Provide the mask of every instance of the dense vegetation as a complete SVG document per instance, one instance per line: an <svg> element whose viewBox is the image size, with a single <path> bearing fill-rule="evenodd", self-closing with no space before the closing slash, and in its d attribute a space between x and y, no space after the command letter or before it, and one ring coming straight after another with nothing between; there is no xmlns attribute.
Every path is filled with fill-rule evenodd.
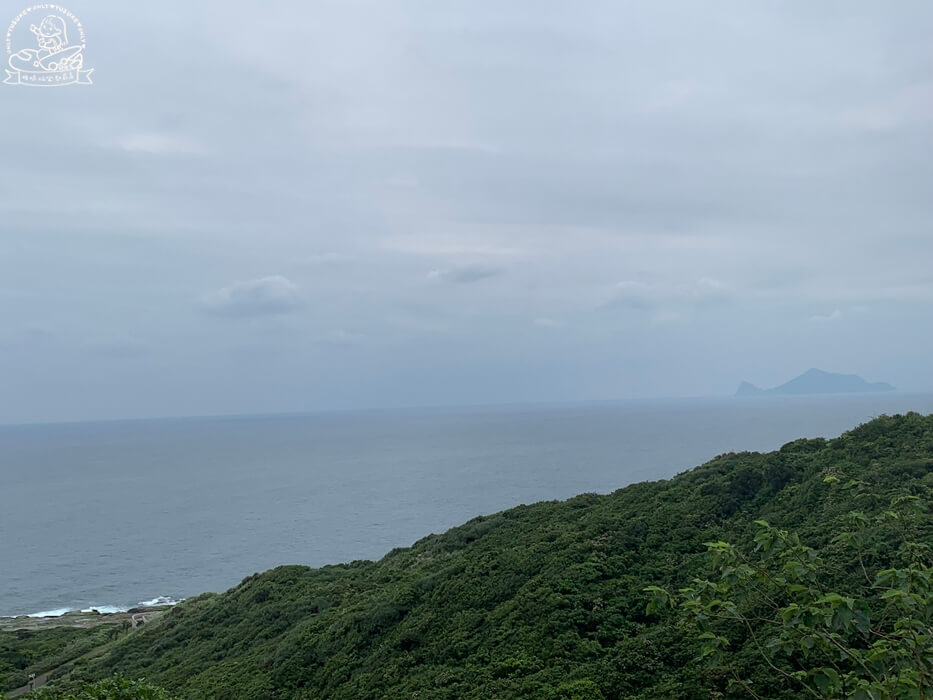
<svg viewBox="0 0 933 700"><path fill-rule="evenodd" d="M871 519L862 511L851 511L845 518L846 527L832 540L846 548L826 553L838 555L833 563L789 532L760 519L754 553L744 553L725 541L706 544L718 569L713 579L698 579L674 593L652 585L645 590L653 595L647 610L679 605L691 616L704 643L701 656L732 672L734 683L753 697L760 697L752 683L742 677L729 656L730 635L752 640L760 661L807 697L861 700L922 700L933 696L933 549L925 540L929 541L930 502L922 496L901 494L891 498L887 508ZM843 488L856 488L862 500L876 497L863 481L852 479ZM888 566L893 551L900 568L876 568L879 560ZM827 475L824 483L840 483L837 476ZM847 575L856 566L862 577Z"/></svg>
<svg viewBox="0 0 933 700"><path fill-rule="evenodd" d="M81 629L73 627L60 627L37 630L20 630L9 632L0 632L0 691L23 686L28 682L29 674L41 675L104 644L113 637L114 628L110 624L87 629Z"/></svg>
<svg viewBox="0 0 933 700"><path fill-rule="evenodd" d="M388 554L383 560L312 569L291 565L250 577L225 594L205 594L178 606L156 623L109 645L103 654L76 669L75 677L98 681L115 673L146 678L185 698L564 698L569 699L750 697L748 687L761 698L800 698L799 667L793 654L769 654L766 664L751 629L725 621L702 639L677 606L645 610L655 594L645 588L688 592L697 581L732 582L724 591L748 620L757 604L739 589L757 575L753 560L731 562L752 569L742 581L723 574L723 551L738 556L761 547L763 527L785 542L775 552L806 543L816 571L828 571L819 587L848 594L886 570L912 566L910 551L877 532L860 547L853 547L850 512L859 511L868 522L890 510L890 499L907 495L923 505L915 509L909 539L920 544L933 542L933 416L910 415L879 418L833 440L797 440L772 453L726 454L670 480L632 485L607 496L588 494L565 501L523 506L480 519ZM710 639L723 641L728 659L710 651ZM711 562L706 542L719 549L720 561ZM711 603L694 590L698 606Z"/></svg>
<svg viewBox="0 0 933 700"><path fill-rule="evenodd" d="M29 700L178 700L175 696L170 695L167 691L144 680L134 680L117 676L94 682L71 681L46 688L42 688L28 695Z"/></svg>

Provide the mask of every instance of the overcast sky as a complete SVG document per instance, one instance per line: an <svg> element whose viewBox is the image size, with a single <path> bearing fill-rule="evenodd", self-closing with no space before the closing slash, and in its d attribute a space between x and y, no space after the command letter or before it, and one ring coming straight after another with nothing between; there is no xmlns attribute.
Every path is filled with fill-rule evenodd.
<svg viewBox="0 0 933 700"><path fill-rule="evenodd" d="M933 6L932 2L684 1L405 0L112 2L61 0L83 22L94 86L0 87L0 422L312 410L316 409L728 394L743 380L770 387L814 366L914 390L933 390ZM2 30L31 1L0 0Z"/></svg>

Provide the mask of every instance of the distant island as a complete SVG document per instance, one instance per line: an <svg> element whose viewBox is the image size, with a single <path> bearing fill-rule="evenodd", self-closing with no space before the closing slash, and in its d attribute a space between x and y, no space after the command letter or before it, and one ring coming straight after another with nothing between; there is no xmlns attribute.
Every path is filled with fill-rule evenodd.
<svg viewBox="0 0 933 700"><path fill-rule="evenodd" d="M790 395L805 395L859 393L874 393L895 391L895 387L885 382L877 382L871 383L854 374L844 374L828 372L814 368L791 380L779 386L768 389L762 389L748 382L741 382L735 396Z"/></svg>

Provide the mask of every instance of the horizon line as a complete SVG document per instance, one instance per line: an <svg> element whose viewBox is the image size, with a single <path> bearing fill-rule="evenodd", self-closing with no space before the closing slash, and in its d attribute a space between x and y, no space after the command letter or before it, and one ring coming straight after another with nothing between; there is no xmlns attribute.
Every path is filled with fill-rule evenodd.
<svg viewBox="0 0 933 700"><path fill-rule="evenodd" d="M667 395L601 398L555 399L477 403L413 404L390 406L375 405L346 408L310 408L306 409L257 412L152 415L148 416L72 418L56 420L43 420L0 422L0 429L10 428L120 423L166 422L170 421L273 418L362 413L385 413L445 410L493 409L590 404L637 403L663 401L683 401L741 399L749 398L730 393L716 394L684 395ZM771 398L780 400L855 397L927 396L933 394L933 390L897 390L880 392L852 392L817 394L777 394L751 397L756 399Z"/></svg>

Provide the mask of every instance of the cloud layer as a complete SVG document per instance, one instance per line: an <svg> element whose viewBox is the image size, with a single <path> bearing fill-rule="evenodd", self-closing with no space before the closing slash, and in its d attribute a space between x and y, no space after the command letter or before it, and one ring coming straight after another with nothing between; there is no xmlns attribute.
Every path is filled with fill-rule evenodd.
<svg viewBox="0 0 933 700"><path fill-rule="evenodd" d="M301 308L302 304L297 285L282 276L269 276L257 279L239 282L202 297L200 303L203 309L213 314L238 317L277 315L291 313Z"/></svg>
<svg viewBox="0 0 933 700"><path fill-rule="evenodd" d="M96 85L40 91L0 86L4 127L0 132L0 382L5 394L0 421L396 405L731 393L742 377L773 386L811 366L860 374L907 388L933 389L931 308L933 244L933 68L929 54L933 6L928 0L834 3L725 1L715 12L690 0L642 3L517 0L500 4L411 0L267 4L169 1L136 5L96 3L80 10Z"/></svg>
<svg viewBox="0 0 933 700"><path fill-rule="evenodd" d="M429 273L427 277L432 280L438 280L462 284L470 284L502 274L503 270L496 266L480 264L472 264L468 265L460 265L450 268L434 270Z"/></svg>

